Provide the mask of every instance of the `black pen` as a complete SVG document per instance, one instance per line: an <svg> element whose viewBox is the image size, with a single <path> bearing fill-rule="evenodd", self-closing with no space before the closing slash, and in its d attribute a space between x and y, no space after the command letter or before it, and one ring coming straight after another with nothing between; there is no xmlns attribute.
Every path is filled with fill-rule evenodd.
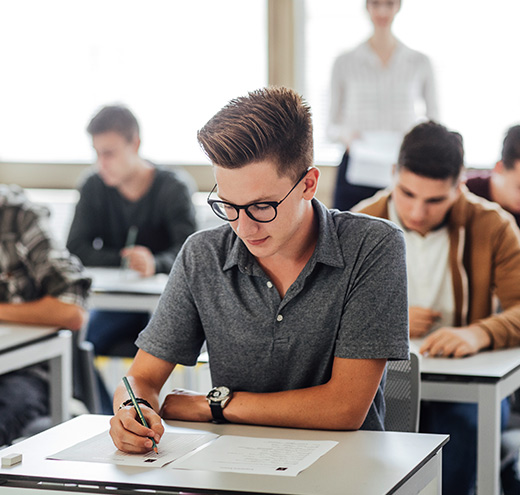
<svg viewBox="0 0 520 495"><path fill-rule="evenodd" d="M136 410L138 415L141 422L145 427L150 428L142 412L138 403L131 387L126 376L124 376L122 380L125 385L133 405ZM158 454L158 448L156 443L153 437L149 437L153 443L153 450Z"/></svg>

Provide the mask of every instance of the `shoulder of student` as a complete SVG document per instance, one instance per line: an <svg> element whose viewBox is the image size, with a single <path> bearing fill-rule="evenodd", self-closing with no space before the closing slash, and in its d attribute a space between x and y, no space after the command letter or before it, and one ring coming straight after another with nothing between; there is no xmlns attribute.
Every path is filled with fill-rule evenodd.
<svg viewBox="0 0 520 495"><path fill-rule="evenodd" d="M9 209L23 212L24 221L26 221L27 217L34 218L46 218L50 216L50 212L45 206L34 203L29 200L23 188L17 185L10 185L0 184L0 207L3 211ZM13 218L13 220L21 221L23 219L16 214L17 218Z"/></svg>
<svg viewBox="0 0 520 495"><path fill-rule="evenodd" d="M156 166L155 164L158 181L166 188L174 187L179 188L177 187L187 188L190 194L193 194L197 189L196 183L193 177L185 170L179 167L167 168L163 166Z"/></svg>
<svg viewBox="0 0 520 495"><path fill-rule="evenodd" d="M518 227L512 214L503 209L499 204L487 200L470 192L466 188L458 200L453 207L452 212L452 221L463 226L472 226L479 231L481 236L492 235L500 230L511 227L516 231Z"/></svg>

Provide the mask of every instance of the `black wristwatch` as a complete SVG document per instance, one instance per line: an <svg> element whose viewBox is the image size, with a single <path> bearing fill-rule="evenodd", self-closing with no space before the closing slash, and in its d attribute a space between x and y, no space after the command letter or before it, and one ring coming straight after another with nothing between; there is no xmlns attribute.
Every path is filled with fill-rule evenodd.
<svg viewBox="0 0 520 495"><path fill-rule="evenodd" d="M227 387L223 386L215 387L209 391L206 397L210 406L214 422L219 423L227 422L227 421L223 414L223 410L227 405L231 399L233 394L231 390Z"/></svg>

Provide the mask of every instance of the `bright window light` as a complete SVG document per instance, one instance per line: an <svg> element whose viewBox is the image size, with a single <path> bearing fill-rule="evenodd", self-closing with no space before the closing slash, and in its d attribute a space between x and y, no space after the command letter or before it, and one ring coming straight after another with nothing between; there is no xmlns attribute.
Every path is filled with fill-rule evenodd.
<svg viewBox="0 0 520 495"><path fill-rule="evenodd" d="M492 2L481 0L403 0L401 10L394 23L394 33L405 44L428 55L432 61L436 75L441 122L448 127L461 133L464 137L467 166L490 167L499 159L503 137L507 128L520 122L520 93L518 86L520 67L518 60L518 21L520 17L520 2L516 0L496 0ZM327 141L325 137L326 118L328 113L330 76L334 59L343 51L350 49L368 38L371 33L371 25L365 8L366 0L305 0L302 26L305 42L300 62L304 67L301 88L313 109L315 129L317 163L338 163L343 150Z"/></svg>
<svg viewBox="0 0 520 495"><path fill-rule="evenodd" d="M207 163L196 141L196 131L230 99L267 84L267 57L266 0L203 0L191 1L169 0L18 0L14 1L0 0L0 66L2 70L0 98L0 162L91 162L94 156L85 128L95 112L104 104L121 103L128 105L140 122L143 156L159 163Z"/></svg>

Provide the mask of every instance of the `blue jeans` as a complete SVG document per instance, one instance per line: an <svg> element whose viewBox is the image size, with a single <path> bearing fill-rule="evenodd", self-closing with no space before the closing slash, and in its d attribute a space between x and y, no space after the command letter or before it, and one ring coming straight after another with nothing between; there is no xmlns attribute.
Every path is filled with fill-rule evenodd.
<svg viewBox="0 0 520 495"><path fill-rule="evenodd" d="M87 330L86 339L94 344L94 350L96 355L114 355L124 357L133 357L137 351L137 347L133 344L139 333L147 324L150 317L150 313L90 310L89 322Z"/></svg>
<svg viewBox="0 0 520 495"><path fill-rule="evenodd" d="M476 475L477 440L478 418L478 408L476 403L460 403L421 401L420 430L423 433L450 434L450 441L443 447L442 456L442 495L472 495L475 491ZM507 397L501 402L502 430L507 425L510 409Z"/></svg>

